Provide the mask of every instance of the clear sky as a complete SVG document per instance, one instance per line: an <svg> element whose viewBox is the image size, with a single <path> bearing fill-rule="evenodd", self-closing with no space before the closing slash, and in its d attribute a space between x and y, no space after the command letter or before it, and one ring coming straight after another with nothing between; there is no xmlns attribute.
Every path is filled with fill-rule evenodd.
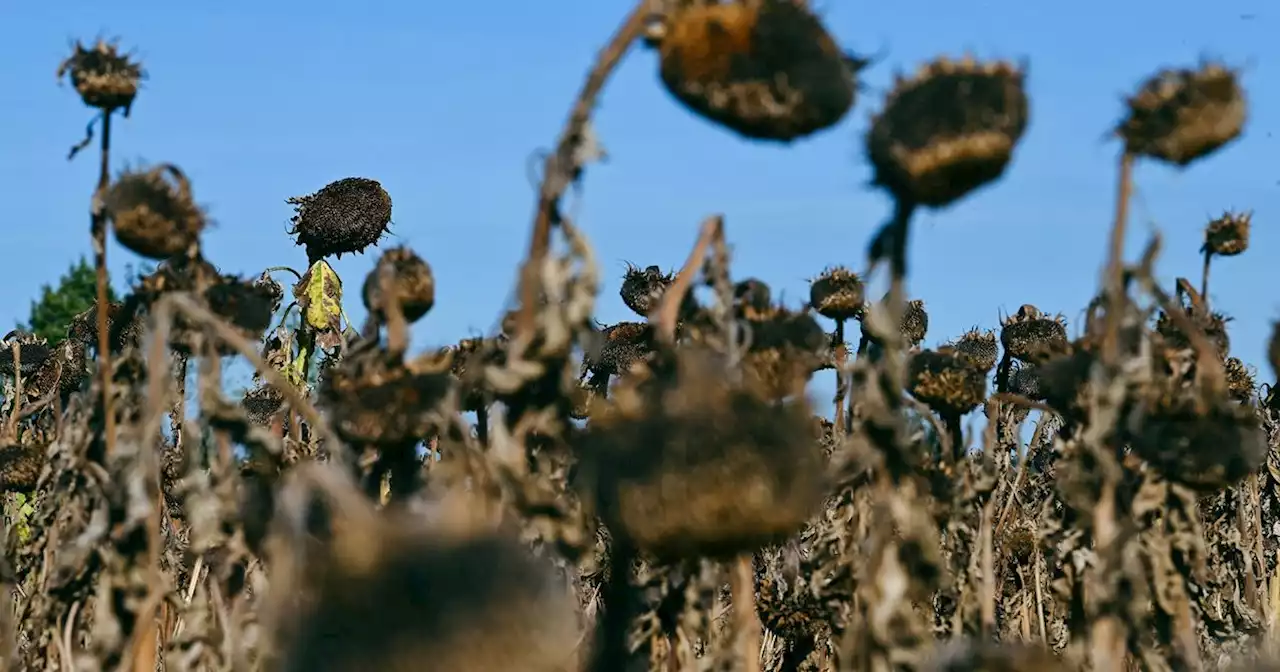
<svg viewBox="0 0 1280 672"><path fill-rule="evenodd" d="M7 261L0 266L0 322L25 319L31 299L89 247L87 208L97 162L89 152L70 164L65 157L91 116L70 87L57 85L53 73L74 39L116 35L139 55L151 75L128 120L116 122L114 162L174 162L186 171L217 224L205 237L206 254L227 272L255 273L270 265L304 266L306 256L285 233L292 210L284 201L347 175L378 178L394 198L394 239L417 249L435 267L439 304L414 332L418 346L443 344L493 327L512 286L515 265L526 247L534 201L529 156L553 143L587 66L631 4L617 0L334 3L329 0L253 2L20 2L0 0L0 193ZM1204 54L1243 68L1251 115L1244 139L1185 172L1141 165L1129 248L1136 253L1152 225L1166 235L1160 273L1198 278L1202 225L1226 207L1255 210L1252 250L1217 264L1211 292L1215 305L1233 315L1234 352L1253 365L1263 365L1264 342L1277 311L1280 183L1274 125L1280 117L1280 9L1263 0L1038 3L1015 0L880 2L824 0L815 4L829 28L849 50L885 55L864 77L866 90L842 125L789 147L748 143L683 111L658 84L654 54L633 50L607 89L595 122L612 160L591 169L573 211L595 246L607 278L599 306L601 321L630 319L616 292L625 261L674 267L683 261L703 216L724 212L738 275L763 277L795 304L807 297L806 280L830 263L861 267L867 238L887 215L887 199L869 188L861 137L892 76L938 54L1025 58L1030 64L1031 123L1005 179L947 211L921 216L913 236L911 292L928 303L931 345L1030 303L1066 314L1073 328L1097 281L1113 207L1117 144L1103 137L1122 113L1122 97L1160 66L1193 64ZM336 263L352 294L347 307L357 321L364 319L355 290L374 258L369 253ZM137 259L113 243L109 262L117 275Z"/></svg>

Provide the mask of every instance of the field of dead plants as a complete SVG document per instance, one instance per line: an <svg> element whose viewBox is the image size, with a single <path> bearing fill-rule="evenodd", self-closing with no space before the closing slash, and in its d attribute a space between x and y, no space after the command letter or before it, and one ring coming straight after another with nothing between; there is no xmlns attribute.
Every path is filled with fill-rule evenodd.
<svg viewBox="0 0 1280 672"><path fill-rule="evenodd" d="M6 670L378 670L523 671L1148 670L1269 669L1275 662L1280 597L1280 403L1280 328L1271 337L1265 374L1233 356L1227 317L1208 304L1212 265L1249 251L1251 213L1230 210L1204 223L1203 264L1169 287L1155 280L1158 233L1136 260L1122 254L1135 163L1159 162L1187 169L1187 180L1242 134L1248 109L1237 71L1225 63L1158 64L1133 76L1134 88L1112 137L1119 165L1107 259L1081 324L1026 304L988 331L932 335L925 301L908 293L911 222L923 210L941 211L980 189L997 189L1030 120L1026 64L954 56L908 65L882 100L867 100L857 75L874 64L842 50L803 1L737 0L722 2L640 2L603 47L542 166L526 260L496 333L451 344L409 342L409 330L438 300L430 260L385 240L395 201L375 178L352 176L287 199L295 210L291 234L310 266L266 269L255 278L223 274L201 251L207 217L181 167L164 163L115 170L111 126L125 123L146 72L116 43L79 44L57 70L86 106L87 134L70 158L101 161L101 180L87 193L100 299L53 341L15 330L3 339L0 486L23 505L6 509L1 652ZM628 266L619 296L605 296L589 230L574 224L560 203L594 158L591 114L615 67L632 47L652 50L671 100L749 142L786 143L830 128L856 108L873 111L864 154L895 207L864 249L813 277L805 302L781 302L765 280L734 274L732 221L713 213L689 226L687 261L674 273L646 263ZM118 302L107 301L107 237L154 267ZM239 399L225 392L223 364L231 356L254 368L254 386ZM329 260L362 251L378 259L367 278L339 278ZM636 317L606 326L594 320L598 301L622 302ZM805 394L816 376L836 380L834 400ZM370 317L351 325L345 308L360 302ZM870 278L887 278L888 294L871 296Z"/></svg>

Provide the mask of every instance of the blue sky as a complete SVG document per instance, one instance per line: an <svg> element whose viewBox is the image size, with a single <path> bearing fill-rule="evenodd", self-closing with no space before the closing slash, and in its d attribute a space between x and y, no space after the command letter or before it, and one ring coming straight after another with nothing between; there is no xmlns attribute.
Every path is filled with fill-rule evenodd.
<svg viewBox="0 0 1280 672"><path fill-rule="evenodd" d="M174 162L186 171L217 224L205 237L206 254L226 271L254 273L269 265L305 265L305 255L286 234L291 208L283 201L348 175L378 178L394 198L394 239L415 247L435 268L439 301L414 332L419 346L443 344L494 326L511 288L516 263L526 247L534 200L530 154L553 143L589 62L630 6L617 0L333 3L327 0L199 3L69 1L9 4L0 32L9 57L0 61L0 180L8 258L0 267L0 321L23 320L41 284L55 281L79 253L90 253L87 210L97 162L89 153L69 164L64 157L92 115L69 87L57 85L53 72L75 38L118 36L141 56L151 76L129 119L116 123L114 162ZM683 111L658 84L654 54L633 50L604 94L595 126L613 158L589 171L581 199L570 206L597 249L606 277L598 317L607 322L630 318L616 294L625 261L676 267L684 258L704 215L724 212L738 276L759 276L796 303L807 297L807 279L829 264L862 265L866 241L888 212L887 199L865 186L870 176L860 142L870 113L878 108L892 76L938 54L1025 58L1030 64L1031 124L1005 179L949 210L920 217L913 239L911 292L929 305L931 345L1030 302L1076 321L1098 278L1113 206L1117 144L1103 137L1122 112L1122 97L1159 66L1192 64L1205 54L1244 68L1251 118L1243 140L1185 172L1141 165L1129 248L1136 254L1152 225L1165 234L1161 273L1198 278L1202 225L1226 207L1255 210L1252 251L1217 264L1211 294L1216 306L1237 317L1231 326L1236 355L1260 366L1271 321L1280 315L1276 291L1280 176L1272 121L1280 118L1280 11L1259 0L1037 3L1014 0L884 3L826 0L816 3L829 28L848 49L885 55L864 77L866 89L843 124L791 147L748 143ZM346 303L356 321L364 318L354 291L374 259L366 254L336 263L354 297ZM114 243L108 253L115 274L138 260Z"/></svg>

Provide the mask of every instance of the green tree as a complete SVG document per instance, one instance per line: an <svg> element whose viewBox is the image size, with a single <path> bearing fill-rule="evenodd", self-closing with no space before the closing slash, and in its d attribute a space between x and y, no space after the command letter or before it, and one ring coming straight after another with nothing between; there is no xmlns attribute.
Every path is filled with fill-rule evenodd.
<svg viewBox="0 0 1280 672"><path fill-rule="evenodd" d="M96 297L96 269L82 256L60 279L56 287L47 284L43 286L40 299L31 303L30 315L27 323L18 327L54 342L65 337L66 330L74 316L92 307ZM117 300L113 289L108 286L108 298L112 301Z"/></svg>

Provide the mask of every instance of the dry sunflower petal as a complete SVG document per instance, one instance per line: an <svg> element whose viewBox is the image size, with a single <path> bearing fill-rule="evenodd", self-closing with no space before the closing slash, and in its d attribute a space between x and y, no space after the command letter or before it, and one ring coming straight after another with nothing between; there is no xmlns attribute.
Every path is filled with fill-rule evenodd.
<svg viewBox="0 0 1280 672"><path fill-rule="evenodd" d="M1228 212L1210 222L1205 228L1205 241L1200 251L1219 256L1235 256L1247 251L1249 243L1252 213L1236 213Z"/></svg>
<svg viewBox="0 0 1280 672"><path fill-rule="evenodd" d="M146 258L161 260L189 252L198 242L200 234L206 226L204 213L192 198L190 183L183 172L172 164L162 164L146 171L126 171L110 186L104 197L105 210L113 225L117 240L126 248Z"/></svg>
<svg viewBox="0 0 1280 672"><path fill-rule="evenodd" d="M1136 94L1128 100L1129 114L1116 131L1124 139L1127 153L1151 157L1183 167L1202 157L1207 156L1241 135L1247 114L1246 102L1235 72L1218 64L1208 63L1197 69L1164 69L1145 82Z"/></svg>
<svg viewBox="0 0 1280 672"><path fill-rule="evenodd" d="M323 258L334 255L340 259L343 254L360 253L368 247L377 243L388 230L392 214L392 200L380 183L368 178L349 177L338 180L309 195L286 199L296 209L290 234L296 236L296 243L305 247L311 264Z"/></svg>
<svg viewBox="0 0 1280 672"><path fill-rule="evenodd" d="M660 57L660 76L667 90L688 109L747 138L789 142L837 124L854 105L857 71L863 64L843 53L816 16L799 4L785 0L758 0L686 5L675 9L663 22L661 35L653 35Z"/></svg>
<svg viewBox="0 0 1280 672"><path fill-rule="evenodd" d="M119 53L118 45L100 39L88 49L79 41L75 44L74 53L59 65L57 76L60 79L68 74L72 83L85 105L109 112L119 108L128 115L145 74L140 65L130 60L129 55Z"/></svg>
<svg viewBox="0 0 1280 672"><path fill-rule="evenodd" d="M1027 125L1029 105L1024 87L1025 72L1012 64L1001 61L980 63L968 57L958 61L942 58L924 65L908 79L898 78L881 112L873 118L866 140L867 150L875 171L875 183L886 188L903 202L936 207L944 206L1001 177Z"/></svg>
<svg viewBox="0 0 1280 672"><path fill-rule="evenodd" d="M723 373L724 359L691 350L679 356L675 375L650 378L638 388L620 388L613 402L596 415L580 440L581 458L601 516L613 534L621 535L640 550L666 559L703 556L730 556L785 539L797 532L825 497L824 458L811 430L811 413L803 400L775 404L729 384Z"/></svg>
<svg viewBox="0 0 1280 672"><path fill-rule="evenodd" d="M426 315L435 304L435 284L432 270L428 263L407 247L400 246L386 251L379 259L375 267L365 279L362 295L366 309L381 321L385 321L381 284L382 269L388 269L394 293L406 321L412 323Z"/></svg>
<svg viewBox="0 0 1280 672"><path fill-rule="evenodd" d="M860 319L865 308L864 286L857 274L842 266L836 266L826 270L810 283L810 305L821 315L829 319L839 320Z"/></svg>

